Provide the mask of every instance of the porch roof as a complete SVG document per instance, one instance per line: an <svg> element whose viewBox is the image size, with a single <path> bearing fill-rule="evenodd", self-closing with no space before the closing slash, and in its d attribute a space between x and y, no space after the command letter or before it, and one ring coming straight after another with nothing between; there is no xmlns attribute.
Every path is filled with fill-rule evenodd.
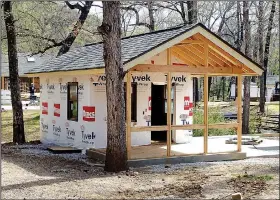
<svg viewBox="0 0 280 200"><path fill-rule="evenodd" d="M122 58L125 70L130 69L142 63L153 56L169 48L171 49L172 55L177 57L181 60L183 60L187 68L196 67L198 71L202 67L206 67L205 58L205 43L209 48L207 58L209 65L209 72L211 73L217 69L217 72L222 69L227 68L238 69L239 74L257 75L262 73L262 67L218 36L209 30L203 25L199 23L192 26L184 26L143 34L122 38L121 42L122 50ZM91 44L81 47L72 49L67 53L49 61L28 71L27 74L31 74L55 72L84 71L83 73L88 74L88 70L100 69L104 68L103 53L103 42ZM228 72L234 74L234 69ZM157 68L160 72L162 68Z"/></svg>

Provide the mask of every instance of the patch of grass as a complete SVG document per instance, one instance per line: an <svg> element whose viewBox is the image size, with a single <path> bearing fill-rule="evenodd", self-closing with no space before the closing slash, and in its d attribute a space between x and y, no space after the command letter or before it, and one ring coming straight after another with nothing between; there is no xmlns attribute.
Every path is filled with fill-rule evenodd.
<svg viewBox="0 0 280 200"><path fill-rule="evenodd" d="M26 110L23 111L24 119L24 123L26 142L30 141L39 140L40 138L40 121L39 123L40 117L40 111ZM6 111L1 113L1 121L2 125L1 130L2 138L2 142L12 142L13 134L13 126L12 111Z"/></svg>
<svg viewBox="0 0 280 200"><path fill-rule="evenodd" d="M245 174L243 175L238 175L238 178L241 178L250 180L254 181L255 180L264 181L268 181L273 179L273 176L271 175L253 175Z"/></svg>

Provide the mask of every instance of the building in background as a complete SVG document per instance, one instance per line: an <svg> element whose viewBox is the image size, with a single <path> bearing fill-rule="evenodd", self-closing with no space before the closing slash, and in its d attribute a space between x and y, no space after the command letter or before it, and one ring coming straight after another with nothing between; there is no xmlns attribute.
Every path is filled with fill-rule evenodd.
<svg viewBox="0 0 280 200"><path fill-rule="evenodd" d="M28 77L23 73L25 73L34 67L40 65L49 60L54 56L50 55L35 55L30 57L28 53L18 53L18 66L20 81L20 85L21 93L29 93L29 87L31 83L33 83L35 87L35 93L38 93L40 89L40 82L39 77ZM8 55L6 54L2 54L1 59L2 60L1 67L1 90L10 90L9 79L9 70Z"/></svg>

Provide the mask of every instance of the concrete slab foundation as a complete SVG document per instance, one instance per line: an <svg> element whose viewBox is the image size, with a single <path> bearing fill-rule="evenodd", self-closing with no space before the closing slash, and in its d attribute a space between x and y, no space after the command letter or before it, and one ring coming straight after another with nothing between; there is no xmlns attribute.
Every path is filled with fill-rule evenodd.
<svg viewBox="0 0 280 200"><path fill-rule="evenodd" d="M234 160L238 160L245 159L246 157L246 153L236 152L229 152L227 153L208 154L204 155L196 155L180 156L165 158L153 158L143 159L129 160L128 163L129 167L141 167L149 165L171 164L187 163L204 162L206 162L225 161ZM86 153L89 158L97 159L103 161L105 161L105 155L103 152L93 149L89 149Z"/></svg>

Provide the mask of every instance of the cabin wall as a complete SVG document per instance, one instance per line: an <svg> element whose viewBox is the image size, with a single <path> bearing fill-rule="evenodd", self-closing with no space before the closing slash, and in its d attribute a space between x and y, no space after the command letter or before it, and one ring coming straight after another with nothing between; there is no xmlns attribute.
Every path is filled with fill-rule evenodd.
<svg viewBox="0 0 280 200"><path fill-rule="evenodd" d="M41 98L40 102L41 106L40 122L41 126L41 139L42 143L50 143L63 146L71 146L82 149L89 148L106 148L107 138L107 127L106 94L105 89L106 79L104 75L88 75L82 76L40 77L40 93ZM132 73L132 81L137 82L137 122L132 122L130 126L146 126L151 124L146 121L148 115L151 115L151 108L149 108L149 102L151 95L151 86L153 82L165 84L166 80L166 75L162 73ZM176 107L177 111L176 120L177 125L182 124L180 117L181 114L188 114L188 111L184 110L184 98L187 94L192 99L191 79L187 74L177 73L172 73L172 82L176 82L176 94L177 100ZM67 120L67 82L72 82L75 81L79 82L78 122ZM147 145L151 144L151 132L149 131L132 133L132 146L143 145ZM174 142L179 143L187 142L190 132L188 131L174 131L172 137ZM85 121L83 114L84 110L94 108L95 116L95 121ZM191 123L191 118L189 118L187 123Z"/></svg>

